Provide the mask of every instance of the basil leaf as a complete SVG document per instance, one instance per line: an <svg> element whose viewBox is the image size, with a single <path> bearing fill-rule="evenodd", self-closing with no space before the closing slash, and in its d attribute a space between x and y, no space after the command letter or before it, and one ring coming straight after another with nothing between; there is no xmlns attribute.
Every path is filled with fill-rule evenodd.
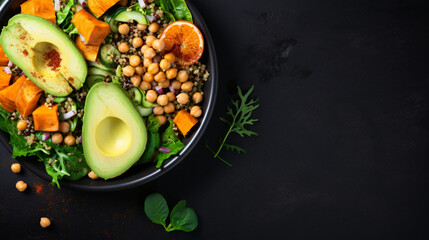
<svg viewBox="0 0 429 240"><path fill-rule="evenodd" d="M190 208L181 208L176 211L174 215L171 216L171 223L172 227L169 231L176 230L181 230L187 232L193 231L198 225L198 218L194 210Z"/></svg>
<svg viewBox="0 0 429 240"><path fill-rule="evenodd" d="M166 224L166 220L169 213L169 209L166 201L162 195L158 193L154 193L146 197L144 205L144 210L148 218L154 223L160 224L164 226L165 228Z"/></svg>
<svg viewBox="0 0 429 240"><path fill-rule="evenodd" d="M174 216L179 209L186 208L186 200L181 200L181 202L180 200L172 210L170 214L170 222L174 221L172 220L172 216Z"/></svg>

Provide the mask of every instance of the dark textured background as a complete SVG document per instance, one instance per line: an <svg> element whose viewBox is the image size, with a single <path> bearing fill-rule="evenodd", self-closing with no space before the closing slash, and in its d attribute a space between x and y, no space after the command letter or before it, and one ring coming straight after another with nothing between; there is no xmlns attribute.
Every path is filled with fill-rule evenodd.
<svg viewBox="0 0 429 240"><path fill-rule="evenodd" d="M429 27L429 1L386 1L348 1L274 0L260 1L238 0L194 0L212 32L217 50L220 67L220 88L214 117L204 137L214 144L225 127L216 118L222 115L237 82L245 88L255 85L255 95L260 97L261 108L255 114L262 120L253 128L261 136L242 140L237 137L231 138L231 142L239 143L249 152L245 156L224 151L223 157L233 163L233 168L211 158L202 141L191 154L174 169L155 181L136 189L123 192L101 193L78 192L65 189L58 190L25 170L17 176L10 171L10 164L14 162L4 148L0 146L0 238L27 239L290 239L429 239L429 176L428 172L429 142ZM142 211L144 199L151 192L161 192L171 206L183 198L197 211L200 224L196 231L189 233L178 232L166 233L160 226L151 224ZM29 191L20 194L14 187L17 180L25 180L29 185ZM50 229L41 229L39 222L40 216L48 216L54 222Z"/></svg>

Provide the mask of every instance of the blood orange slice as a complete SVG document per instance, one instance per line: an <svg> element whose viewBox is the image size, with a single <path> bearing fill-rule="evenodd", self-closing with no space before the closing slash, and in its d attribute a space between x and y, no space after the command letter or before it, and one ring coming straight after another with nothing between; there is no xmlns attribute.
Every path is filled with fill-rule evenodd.
<svg viewBox="0 0 429 240"><path fill-rule="evenodd" d="M174 53L179 60L179 64L184 65L191 65L198 61L201 57L203 53L204 49L204 40L202 35L199 29L193 24L187 21L175 21L167 26L162 33L160 38L165 42L165 51Z"/></svg>

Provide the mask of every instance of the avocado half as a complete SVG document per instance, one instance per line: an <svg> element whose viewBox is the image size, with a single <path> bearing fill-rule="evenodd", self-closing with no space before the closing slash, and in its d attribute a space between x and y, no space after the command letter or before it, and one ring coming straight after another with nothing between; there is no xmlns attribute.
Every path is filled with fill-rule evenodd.
<svg viewBox="0 0 429 240"><path fill-rule="evenodd" d="M10 19L7 26L3 28L0 37L0 43L9 59L15 64L38 86L47 92L55 96L66 96L72 92L73 88L78 89L82 87L87 75L87 67L85 59L75 45L64 32L59 29L56 25L45 19L37 16L22 14L18 14Z"/></svg>
<svg viewBox="0 0 429 240"><path fill-rule="evenodd" d="M142 155L145 150L147 141L147 132L145 124L142 118L124 90L115 84L111 83L100 82L94 85L90 90L87 96L84 109L84 116L82 132L83 142L83 148L86 161L90 168L100 177L106 179L113 178L120 175L131 167Z"/></svg>

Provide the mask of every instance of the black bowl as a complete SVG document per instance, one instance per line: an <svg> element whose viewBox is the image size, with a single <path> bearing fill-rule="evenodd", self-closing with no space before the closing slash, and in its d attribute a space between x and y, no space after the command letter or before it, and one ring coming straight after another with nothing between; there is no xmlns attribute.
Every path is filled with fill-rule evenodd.
<svg viewBox="0 0 429 240"><path fill-rule="evenodd" d="M186 1L190 10L193 14L194 24L199 27L204 37L205 43L205 49L201 61L207 65L210 71L211 75L204 88L203 114L197 126L193 129L188 137L183 140L185 147L179 154L165 161L163 165L160 169L156 168L154 164L149 164L133 167L119 177L108 180L98 180L94 181L88 178L84 178L77 181L60 180L61 186L82 190L91 191L111 191L127 189L141 185L155 179L171 169L184 159L197 144L207 127L214 108L217 88L218 76L217 60L214 45L208 29L201 15L191 2ZM1 26L6 26L9 18L20 12L20 4L26 0L5 0L0 6L0 22ZM17 158L25 167L38 176L50 182L51 178L46 172L43 164L33 157L26 158ZM11 154L13 148L8 144L9 140L8 134L0 131L0 140L6 147Z"/></svg>

